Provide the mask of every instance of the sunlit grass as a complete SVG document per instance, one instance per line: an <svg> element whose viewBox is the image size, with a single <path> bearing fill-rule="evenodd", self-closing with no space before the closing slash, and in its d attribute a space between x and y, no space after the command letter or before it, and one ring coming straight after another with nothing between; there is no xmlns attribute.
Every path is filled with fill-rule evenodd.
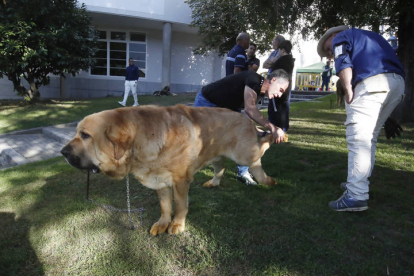
<svg viewBox="0 0 414 276"><path fill-rule="evenodd" d="M118 103L119 97L108 97L104 98L76 101L63 101L53 100L45 102L41 102L31 105L23 104L18 101L0 101L0 134L20 130L44 126L48 126L79 121L84 117L93 113L120 107ZM152 104L164 106L165 105L173 105L179 103L187 104L194 101L195 95L190 93L184 93L177 96L164 96L160 97L150 96L139 96L139 101L141 105ZM126 103L130 106L132 102Z"/></svg>

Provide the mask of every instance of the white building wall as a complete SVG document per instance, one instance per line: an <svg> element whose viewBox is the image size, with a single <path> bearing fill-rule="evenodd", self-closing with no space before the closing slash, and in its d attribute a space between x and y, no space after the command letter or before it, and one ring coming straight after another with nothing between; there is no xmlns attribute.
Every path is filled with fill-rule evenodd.
<svg viewBox="0 0 414 276"><path fill-rule="evenodd" d="M144 18L166 22L188 24L191 22L191 8L182 0L103 0L80 0L86 5L88 10L95 12L115 14Z"/></svg>
<svg viewBox="0 0 414 276"><path fill-rule="evenodd" d="M162 65L162 40L163 34L162 27L164 22L172 22L171 71L171 92L196 92L201 86L223 77L223 59L213 55L205 57L193 55L192 50L199 44L200 39L196 31L188 26L191 21L191 9L183 0L84 0L80 2L85 4L93 19L93 23L99 30L118 31L132 31L145 33L147 42L146 65L146 77L139 80L137 90L138 94L149 94L161 89ZM40 87L41 98L59 98L64 90L64 98L87 98L111 96L122 96L124 89L124 77L114 76L101 76L91 75L89 71L82 72L75 77L68 75L62 80L57 76L51 76L51 85ZM3 78L0 82L0 98L22 98L16 95L11 82Z"/></svg>

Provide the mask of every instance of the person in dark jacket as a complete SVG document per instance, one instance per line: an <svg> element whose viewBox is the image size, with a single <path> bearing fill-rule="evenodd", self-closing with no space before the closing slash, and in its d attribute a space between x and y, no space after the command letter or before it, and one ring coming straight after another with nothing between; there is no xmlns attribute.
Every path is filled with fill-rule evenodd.
<svg viewBox="0 0 414 276"><path fill-rule="evenodd" d="M294 65L295 60L291 54L292 46L291 42L289 40L285 40L280 43L278 50L279 50L279 57L277 61L272 65L271 70L283 69L288 73L289 77L289 82L290 84L286 94L285 92L281 98L275 98L273 102L269 100L268 109L268 120L273 124L278 127L282 128L284 132L287 132L289 128L289 113L290 105L291 89L292 77Z"/></svg>
<svg viewBox="0 0 414 276"><path fill-rule="evenodd" d="M134 102L133 106L137 106L139 105L137 96L136 91L137 86L137 82L139 78L139 69L138 67L134 65L134 59L130 58L129 61L129 66L126 68L125 73L125 88L124 97L123 101L117 102L121 105L125 107L126 105L130 90L131 91L132 91Z"/></svg>

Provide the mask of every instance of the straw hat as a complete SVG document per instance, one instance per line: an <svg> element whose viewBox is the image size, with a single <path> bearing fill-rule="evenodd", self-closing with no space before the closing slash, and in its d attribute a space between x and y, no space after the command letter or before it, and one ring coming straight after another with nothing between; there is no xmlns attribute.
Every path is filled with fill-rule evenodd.
<svg viewBox="0 0 414 276"><path fill-rule="evenodd" d="M324 35L320 38L319 43L318 41L317 51L321 58L324 57L325 57L329 54L323 49L323 46L325 42L332 34L344 31L345 30L349 29L349 27L345 25L343 25L341 26L333 27L327 30Z"/></svg>

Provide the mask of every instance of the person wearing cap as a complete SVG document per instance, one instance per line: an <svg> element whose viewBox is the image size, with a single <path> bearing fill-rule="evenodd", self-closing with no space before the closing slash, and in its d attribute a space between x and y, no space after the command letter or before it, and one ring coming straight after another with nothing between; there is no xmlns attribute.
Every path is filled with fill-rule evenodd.
<svg viewBox="0 0 414 276"><path fill-rule="evenodd" d="M238 73L244 70L246 70L246 63L247 59L245 50L249 47L250 39L250 35L244 32L242 32L237 36L236 40L236 44L237 43L230 51L227 56L226 61L226 76L227 76Z"/></svg>
<svg viewBox="0 0 414 276"><path fill-rule="evenodd" d="M271 132L277 144L285 140L285 135L282 129L277 127L263 117L262 113L258 109L256 105L259 94L263 92L270 100L274 98L280 98L287 89L289 85L289 77L285 70L276 70L269 75L266 80L260 75L250 70L228 76L222 79L202 87L197 95L194 103L194 107L216 107L227 108L236 112L240 112L243 107L246 114L255 122ZM250 167L242 166L238 166L237 180L248 185L258 185L248 171Z"/></svg>
<svg viewBox="0 0 414 276"><path fill-rule="evenodd" d="M369 189L369 181L375 162L375 153L378 134L387 119L399 103L403 100L405 85L404 81L405 75L403 68L394 51L385 39L377 33L355 28L348 28L348 26L339 26L327 30L318 43L317 50L320 57L335 58L335 68L345 92L346 110L346 139L349 152L348 157L348 171L347 182L341 183L340 187L345 191L339 200L329 202L329 207L337 211L362 211L368 209Z"/></svg>

